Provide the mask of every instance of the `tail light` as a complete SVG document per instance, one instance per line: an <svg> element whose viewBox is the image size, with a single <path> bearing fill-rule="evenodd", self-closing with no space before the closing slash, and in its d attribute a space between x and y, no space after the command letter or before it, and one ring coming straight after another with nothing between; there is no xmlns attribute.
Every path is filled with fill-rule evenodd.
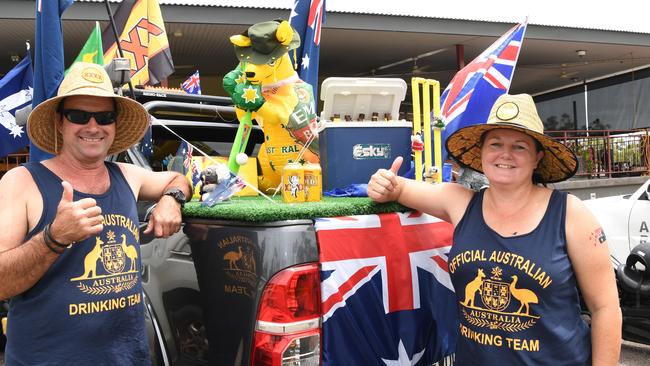
<svg viewBox="0 0 650 366"><path fill-rule="evenodd" d="M268 283L263 291L258 312L251 357L251 365L258 366L317 366L320 362L321 337L320 318L320 280L318 263L312 263L288 268L275 275Z"/></svg>

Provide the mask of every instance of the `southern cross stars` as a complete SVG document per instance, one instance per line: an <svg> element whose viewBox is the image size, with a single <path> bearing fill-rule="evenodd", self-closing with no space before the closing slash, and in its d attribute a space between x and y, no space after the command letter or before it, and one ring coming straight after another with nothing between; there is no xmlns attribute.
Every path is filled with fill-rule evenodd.
<svg viewBox="0 0 650 366"><path fill-rule="evenodd" d="M15 125L17 124L12 124L10 129L10 133L14 138L19 137L21 137L24 132L21 126Z"/></svg>
<svg viewBox="0 0 650 366"><path fill-rule="evenodd" d="M422 357L426 349L424 349L418 353L414 354L412 359L410 359L405 348L401 338L398 347L398 360L392 360L382 359L386 366L397 366L412 365L416 365L417 363Z"/></svg>

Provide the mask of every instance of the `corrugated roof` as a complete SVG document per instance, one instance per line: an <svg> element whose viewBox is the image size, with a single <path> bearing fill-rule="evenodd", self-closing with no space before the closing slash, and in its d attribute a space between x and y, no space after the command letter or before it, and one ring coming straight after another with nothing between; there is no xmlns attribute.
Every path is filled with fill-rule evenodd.
<svg viewBox="0 0 650 366"><path fill-rule="evenodd" d="M592 1L550 0L538 1L504 0L493 2L474 0L466 0L461 3L420 0L326 0L327 11L358 14L401 16L491 22L518 23L528 17L529 23L537 25L641 33L650 33L650 22L647 22L646 13L639 8L639 2L632 0L618 0L614 2L596 4ZM215 0L159 0L160 4L173 5L278 9L291 9L294 0L241 0L237 1ZM104 0L76 0L80 2L101 2ZM112 2L121 2L118 0L108 0Z"/></svg>

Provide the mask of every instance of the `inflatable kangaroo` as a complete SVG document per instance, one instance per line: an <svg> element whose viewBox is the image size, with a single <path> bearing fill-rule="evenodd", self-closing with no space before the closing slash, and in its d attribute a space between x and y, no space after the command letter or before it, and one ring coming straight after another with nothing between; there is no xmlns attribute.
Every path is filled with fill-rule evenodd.
<svg viewBox="0 0 650 366"><path fill-rule="evenodd" d="M300 151L305 148L301 160L318 163L318 141L315 104L311 85L300 80L293 67L289 52L300 46L299 34L285 21L269 21L255 24L250 27L242 34L230 37L240 64L223 78L224 89L232 96L240 120L247 111L252 112L252 116L264 131L265 139L258 156L261 174L258 180L259 188L263 191L271 191L280 185L283 166L290 160L296 161Z"/></svg>

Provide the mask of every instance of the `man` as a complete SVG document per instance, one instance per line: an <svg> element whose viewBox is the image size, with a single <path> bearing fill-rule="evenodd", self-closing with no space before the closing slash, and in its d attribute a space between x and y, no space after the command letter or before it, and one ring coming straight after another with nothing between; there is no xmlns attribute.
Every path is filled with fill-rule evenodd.
<svg viewBox="0 0 650 366"><path fill-rule="evenodd" d="M11 170L0 181L0 299L11 299L8 321L5 361L7 365L140 365L149 364L142 295L138 221L136 199L159 201L144 232L166 237L178 231L181 223L181 207L191 192L185 176L172 172L152 172L132 165L106 162L106 156L124 151L141 139L149 123L147 111L136 101L115 95L107 74L100 65L76 62L62 82L57 95L36 107L28 119L28 130L31 141L43 150L56 156L40 163L30 163Z"/></svg>

